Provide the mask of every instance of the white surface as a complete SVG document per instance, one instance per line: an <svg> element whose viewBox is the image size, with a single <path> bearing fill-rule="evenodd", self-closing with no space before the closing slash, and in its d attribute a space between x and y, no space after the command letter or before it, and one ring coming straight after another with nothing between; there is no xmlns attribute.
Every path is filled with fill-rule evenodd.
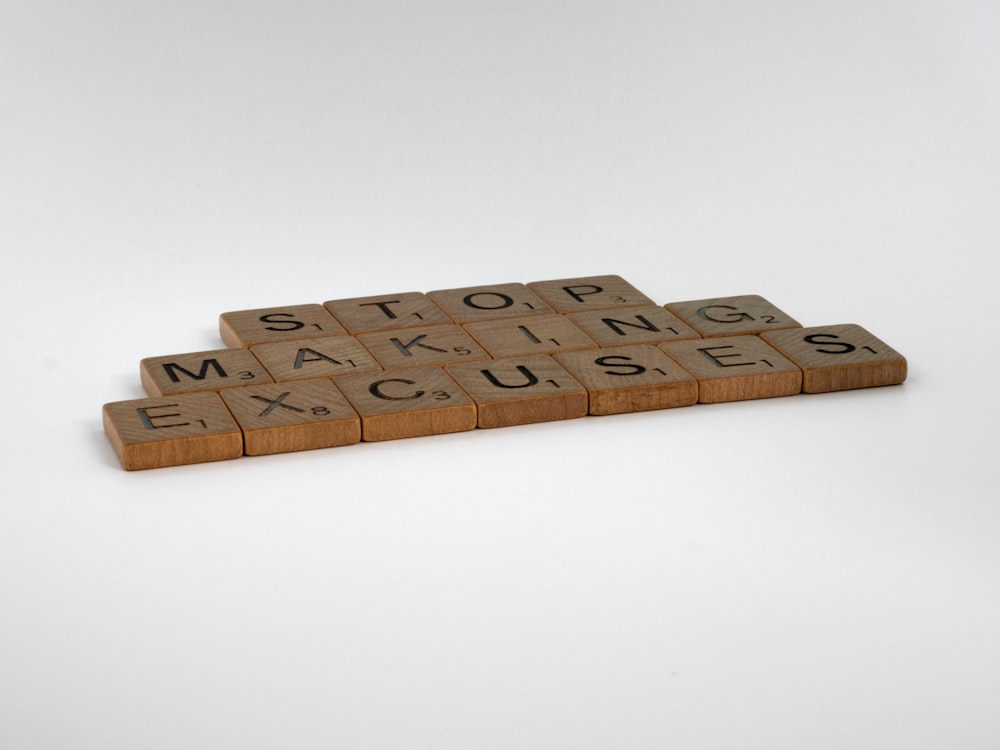
<svg viewBox="0 0 1000 750"><path fill-rule="evenodd" d="M94 3L6 2L0 14L0 241L4 254L4 392L0 532L0 744L5 748L994 748L1000 745L1000 509L997 502L996 254L1000 232L1000 14L995 3ZM909 357L910 379L900 387L599 418L135 473L122 472L99 426L102 402L140 397L139 358L216 347L220 311L369 294L618 272L659 301L759 292L806 324L859 322Z"/></svg>

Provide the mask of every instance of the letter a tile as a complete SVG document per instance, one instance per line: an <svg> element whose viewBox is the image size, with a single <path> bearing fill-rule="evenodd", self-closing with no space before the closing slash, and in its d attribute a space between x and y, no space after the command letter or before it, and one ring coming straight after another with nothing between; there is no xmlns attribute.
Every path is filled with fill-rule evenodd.
<svg viewBox="0 0 1000 750"><path fill-rule="evenodd" d="M899 384L907 377L907 361L903 356L860 326L852 324L843 324L764 333L761 337L803 370L803 393L816 393Z"/></svg>
<svg viewBox="0 0 1000 750"><path fill-rule="evenodd" d="M651 345L633 345L598 350L561 353L552 356L585 386L589 394L589 414L604 415L661 409L692 405L698 402L698 385L697 380L661 350Z"/></svg>
<svg viewBox="0 0 1000 750"><path fill-rule="evenodd" d="M274 382L263 366L247 349L234 348L145 358L140 363L140 379L148 394L152 396L204 391L216 391L226 388Z"/></svg>
<svg viewBox="0 0 1000 750"><path fill-rule="evenodd" d="M336 384L359 414L362 421L362 440L369 442L447 433L475 429L477 420L476 407L472 400L443 369L433 366L396 369L374 374L346 375L336 379Z"/></svg>
<svg viewBox="0 0 1000 750"><path fill-rule="evenodd" d="M378 371L382 369L369 352L352 336L334 336L333 337L263 344L252 347L251 351L260 361L277 382L283 381L335 377L346 374Z"/></svg>
<svg viewBox="0 0 1000 750"><path fill-rule="evenodd" d="M800 369L757 336L747 335L675 342L658 346L698 380L699 403L713 403L774 397L801 393L802 373Z"/></svg>
<svg viewBox="0 0 1000 750"><path fill-rule="evenodd" d="M138 470L237 458L243 455L243 437L239 427L217 393L207 392L108 403L103 406L102 414L104 429L123 467L128 470Z"/></svg>
<svg viewBox="0 0 1000 750"><path fill-rule="evenodd" d="M583 417L587 414L587 392L568 372L548 355L509 358L482 362L447 366L447 371L476 402L478 409L478 427L485 428L518 425Z"/></svg>
<svg viewBox="0 0 1000 750"><path fill-rule="evenodd" d="M343 395L328 378L269 384L226 390L219 393L244 432L245 455L253 456L349 445L360 442L361 436L360 419Z"/></svg>

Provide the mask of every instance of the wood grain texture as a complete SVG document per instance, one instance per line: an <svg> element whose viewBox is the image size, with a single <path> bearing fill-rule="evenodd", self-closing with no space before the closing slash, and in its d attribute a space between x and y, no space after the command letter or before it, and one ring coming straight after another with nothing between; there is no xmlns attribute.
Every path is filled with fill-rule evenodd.
<svg viewBox="0 0 1000 750"><path fill-rule="evenodd" d="M271 376L249 350L234 348L144 358L140 363L140 379L148 394L152 396L219 390L231 387L273 382Z"/></svg>
<svg viewBox="0 0 1000 750"><path fill-rule="evenodd" d="M610 347L634 344L656 344L669 341L701 338L700 334L671 312L662 307L654 305L646 305L620 309L602 309L570 314L565 316L602 347Z"/></svg>
<svg viewBox="0 0 1000 750"><path fill-rule="evenodd" d="M358 338L380 364L387 369L392 368L431 365L442 365L447 363L489 359L490 355L479 343L462 328L454 324L449 324L358 334Z"/></svg>
<svg viewBox="0 0 1000 750"><path fill-rule="evenodd" d="M353 334L375 331L452 323L452 319L433 303L426 294L418 292L408 292L386 295L370 296L328 301L324 303L325 308L337 318L347 331Z"/></svg>
<svg viewBox="0 0 1000 750"><path fill-rule="evenodd" d="M801 393L802 373L799 368L757 336L747 335L661 344L658 346L698 380L699 403L711 403L776 397Z"/></svg>
<svg viewBox="0 0 1000 750"><path fill-rule="evenodd" d="M661 350L651 345L631 345L627 346L606 348L596 351L580 351L555 354L554 358L577 380L585 386L589 396L589 414L604 415L672 408L692 405L698 402L698 384L696 379Z"/></svg>
<svg viewBox="0 0 1000 750"><path fill-rule="evenodd" d="M245 455L252 456L342 446L358 443L361 439L361 419L330 379L317 379L226 389L220 395L243 432Z"/></svg>
<svg viewBox="0 0 1000 750"><path fill-rule="evenodd" d="M548 314L524 318L507 319L466 324L465 329L495 358L541 354L582 349L596 349L597 344L565 316L557 314Z"/></svg>
<svg viewBox="0 0 1000 750"><path fill-rule="evenodd" d="M434 291L428 293L428 297L457 323L464 323L553 313L553 309L525 285L520 283L505 283Z"/></svg>
<svg viewBox="0 0 1000 750"><path fill-rule="evenodd" d="M222 313L219 318L219 329L221 337L227 346L248 348L256 344L321 337L346 333L345 328L320 304L303 304L283 307L274 307Z"/></svg>
<svg viewBox="0 0 1000 750"><path fill-rule="evenodd" d="M665 307L705 337L713 337L749 334L757 334L763 331L802 327L798 322L764 298L758 295L741 295L668 303Z"/></svg>
<svg viewBox="0 0 1000 750"><path fill-rule="evenodd" d="M243 455L243 437L239 427L217 393L207 392L106 403L102 408L102 418L104 429L123 467L128 470L139 470L238 458Z"/></svg>
<svg viewBox="0 0 1000 750"><path fill-rule="evenodd" d="M446 366L446 370L476 403L478 411L478 427L487 428L518 425L583 417L587 414L588 404L587 391L568 372L549 356L539 355Z"/></svg>
<svg viewBox="0 0 1000 750"><path fill-rule="evenodd" d="M279 382L297 380L334 377L346 374L380 371L382 368L367 349L354 337L344 335L330 337L256 345L249 350L262 363L274 380Z"/></svg>
<svg viewBox="0 0 1000 750"><path fill-rule="evenodd" d="M654 301L618 275L593 276L531 282L527 286L559 313L568 313L599 309L609 309L645 305L655 305Z"/></svg>
<svg viewBox="0 0 1000 750"><path fill-rule="evenodd" d="M907 378L907 361L902 355L865 329L855 324L840 324L764 333L761 338L783 354L803 370L803 393L817 393L900 384Z"/></svg>
<svg viewBox="0 0 1000 750"><path fill-rule="evenodd" d="M455 432L475 429L477 422L477 411L474 402L441 367L427 367L395 369L376 374L345 375L337 379L336 384L360 416L362 421L362 440L371 442Z"/></svg>

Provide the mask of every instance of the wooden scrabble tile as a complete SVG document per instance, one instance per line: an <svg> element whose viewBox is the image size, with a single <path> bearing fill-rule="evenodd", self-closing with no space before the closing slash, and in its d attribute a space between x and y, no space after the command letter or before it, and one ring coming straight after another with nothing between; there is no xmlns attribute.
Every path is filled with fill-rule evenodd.
<svg viewBox="0 0 1000 750"><path fill-rule="evenodd" d="M569 319L602 347L619 346L634 344L653 344L670 341L701 338L700 334L662 306L648 305L616 310L594 310L566 315Z"/></svg>
<svg viewBox="0 0 1000 750"><path fill-rule="evenodd" d="M531 317L478 322L465 325L465 329L492 355L497 358L597 348L597 344L565 316L556 313Z"/></svg>
<svg viewBox="0 0 1000 750"><path fill-rule="evenodd" d="M388 295L372 296L328 301L323 304L351 334L374 331L451 323L454 322L424 294L417 292L408 292Z"/></svg>
<svg viewBox="0 0 1000 750"><path fill-rule="evenodd" d="M802 373L800 369L757 336L720 337L709 340L689 340L662 344L658 346L698 380L699 403L712 403L773 397L797 394L801 391Z"/></svg>
<svg viewBox="0 0 1000 750"><path fill-rule="evenodd" d="M434 291L428 293L428 297L457 323L463 323L553 313L552 308L548 305L524 284L516 283L508 283Z"/></svg>
<svg viewBox="0 0 1000 750"><path fill-rule="evenodd" d="M362 421L362 440L370 442L470 430L476 428L477 414L475 403L441 367L425 367L396 369L376 374L345 375L337 379L336 384L359 414Z"/></svg>
<svg viewBox="0 0 1000 750"><path fill-rule="evenodd" d="M275 307L241 311L227 312L220 315L219 322L220 335L227 346L248 348L256 344L321 337L346 333L345 328L320 304L304 304L285 307Z"/></svg>
<svg viewBox="0 0 1000 750"><path fill-rule="evenodd" d="M214 390L245 385L274 382L266 370L248 350L234 348L145 358L140 363L140 379L147 392L152 396Z"/></svg>
<svg viewBox="0 0 1000 750"><path fill-rule="evenodd" d="M334 377L345 374L381 371L381 367L363 345L354 337L345 335L331 337L256 345L250 349L277 382L306 379Z"/></svg>
<svg viewBox="0 0 1000 750"><path fill-rule="evenodd" d="M544 354L446 366L446 370L475 401L478 409L478 427L483 428L509 426L582 417L587 414L588 404L587 391L552 358Z"/></svg>
<svg viewBox="0 0 1000 750"><path fill-rule="evenodd" d="M245 455L253 456L357 444L361 438L360 418L330 379L318 379L252 386L223 390L220 395L243 431Z"/></svg>
<svg viewBox="0 0 1000 750"><path fill-rule="evenodd" d="M243 455L243 437L239 427L217 393L207 392L108 403L103 406L102 414L104 429L123 467L129 471L237 458Z"/></svg>
<svg viewBox="0 0 1000 750"><path fill-rule="evenodd" d="M645 295L621 277L616 275L593 276L532 282L526 285L556 310L563 313L644 305L655 305L654 301Z"/></svg>
<svg viewBox="0 0 1000 750"><path fill-rule="evenodd" d="M651 345L631 345L597 350L559 353L552 356L577 380L585 386L589 394L589 414L603 415L643 411L692 405L698 402L698 384L696 379L661 350Z"/></svg>
<svg viewBox="0 0 1000 750"><path fill-rule="evenodd" d="M665 307L686 322L704 337L712 337L748 334L756 334L769 330L792 328L801 328L800 324L760 295L736 296L668 303Z"/></svg>
<svg viewBox="0 0 1000 750"><path fill-rule="evenodd" d="M852 324L843 324L763 333L762 338L803 370L803 393L818 393L903 383L907 375L907 360L882 341L860 326Z"/></svg>
<svg viewBox="0 0 1000 750"><path fill-rule="evenodd" d="M358 338L382 366L388 368L444 364L455 362L489 359L490 355L479 343L462 328L454 324L448 324L359 334Z"/></svg>

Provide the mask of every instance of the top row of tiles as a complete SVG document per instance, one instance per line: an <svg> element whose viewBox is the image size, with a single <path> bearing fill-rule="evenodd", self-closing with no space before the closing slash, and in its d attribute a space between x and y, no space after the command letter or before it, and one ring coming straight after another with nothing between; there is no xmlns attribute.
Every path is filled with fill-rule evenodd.
<svg viewBox="0 0 1000 750"><path fill-rule="evenodd" d="M751 295L671 303L662 307L617 274L531 282L497 284L433 291L428 293L412 292L326 301L323 305L309 304L229 312L220 315L220 334L227 346L244 348L264 343L453 323L460 324L555 313L589 313L620 308L654 308L662 312L666 308L701 336L710 337L802 326L762 297Z"/></svg>

